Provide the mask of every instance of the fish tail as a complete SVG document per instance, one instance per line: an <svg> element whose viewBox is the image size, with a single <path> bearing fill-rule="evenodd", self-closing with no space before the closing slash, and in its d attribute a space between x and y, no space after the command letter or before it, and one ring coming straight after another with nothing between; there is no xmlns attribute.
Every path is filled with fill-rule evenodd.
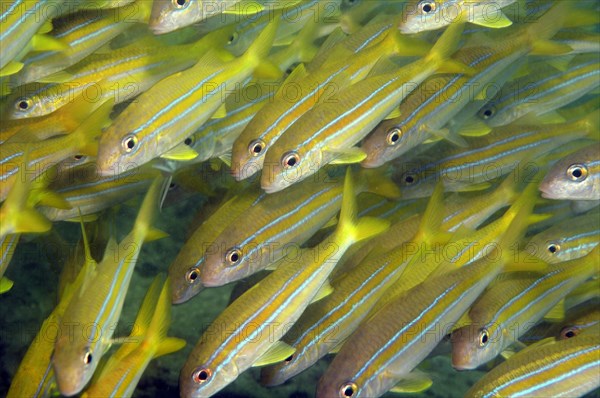
<svg viewBox="0 0 600 398"><path fill-rule="evenodd" d="M318 30L321 25L317 20L312 19L298 34L291 47L296 50L298 55L297 58L299 62L308 63L314 58L318 51L318 48L313 43L317 35Z"/></svg>
<svg viewBox="0 0 600 398"><path fill-rule="evenodd" d="M257 77L266 78L271 78L276 79L280 77L282 73L278 66L267 59L272 46L279 23L279 19L275 18L269 23L259 35L254 43L249 48L244 56L245 59L248 60L250 65L257 65L254 69L254 73Z"/></svg>
<svg viewBox="0 0 600 398"><path fill-rule="evenodd" d="M442 225L445 212L445 207L443 202L444 186L443 182L440 180L436 185L429 201L426 209L421 219L421 223L415 239L433 245L437 243L444 244L450 240L452 234L443 231Z"/></svg>
<svg viewBox="0 0 600 398"><path fill-rule="evenodd" d="M373 236L383 232L388 229L390 225L389 221L371 217L364 217L357 220L357 213L355 195L350 167L348 168L345 179L342 203L338 226L335 233L335 241L339 243L341 247L347 247L352 244L359 241Z"/></svg>
<svg viewBox="0 0 600 398"><path fill-rule="evenodd" d="M164 281L160 290L160 283L164 277L158 275L153 282L147 294L150 298L146 306L146 298L139 313L138 318L142 317L141 321L146 323L140 328L145 329L145 343L152 347L153 356L154 358L180 350L185 346L186 341L178 338L167 337L167 333L171 323L171 313L170 309L171 303L171 299L170 284L168 278Z"/></svg>
<svg viewBox="0 0 600 398"><path fill-rule="evenodd" d="M151 227L152 222L155 215L164 196L164 193L168 186L165 182L170 180L162 175L155 178L146 194L141 206L134 226L134 231L141 237L139 238L145 241L149 241L159 239L166 236L167 234L157 229Z"/></svg>
<svg viewBox="0 0 600 398"><path fill-rule="evenodd" d="M380 169L371 169L361 168L357 173L357 178L359 186L358 188L358 192L371 192L389 199L397 200L397 199L401 198L401 192L397 185Z"/></svg>
<svg viewBox="0 0 600 398"><path fill-rule="evenodd" d="M456 73L475 74L474 69L458 61L450 59L457 49L463 33L465 22L464 17L460 17L460 19L452 23L443 33L425 58L426 64L431 66L440 72L447 73Z"/></svg>
<svg viewBox="0 0 600 398"><path fill-rule="evenodd" d="M600 109L596 109L588 115L581 119L586 128L586 131L588 131L588 137L595 140L600 140Z"/></svg>
<svg viewBox="0 0 600 398"><path fill-rule="evenodd" d="M569 14L571 6L569 1L556 2L556 4L535 22L526 29L526 38L531 44L532 49L531 54L538 55L558 55L568 53L572 51L571 46L550 41L550 40L556 33L564 25L566 16Z"/></svg>
<svg viewBox="0 0 600 398"><path fill-rule="evenodd" d="M101 134L102 129L111 122L110 116L114 103L114 99L111 98L105 102L92 112L79 126L72 134L74 142L81 154L84 154L90 156L96 156L98 151L98 143L97 139Z"/></svg>

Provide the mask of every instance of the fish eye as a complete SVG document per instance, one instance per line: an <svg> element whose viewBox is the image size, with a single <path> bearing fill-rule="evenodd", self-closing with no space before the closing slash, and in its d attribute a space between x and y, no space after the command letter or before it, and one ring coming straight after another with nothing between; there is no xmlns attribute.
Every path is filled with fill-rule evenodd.
<svg viewBox="0 0 600 398"><path fill-rule="evenodd" d="M300 160L300 156L295 152L289 152L282 157L282 161L281 162L283 167L287 169L288 168L292 168L296 166Z"/></svg>
<svg viewBox="0 0 600 398"><path fill-rule="evenodd" d="M563 328L560 333L560 337L563 339L569 339L574 337L578 335L580 331L578 327L573 326L569 326L564 328Z"/></svg>
<svg viewBox="0 0 600 398"><path fill-rule="evenodd" d="M395 145L401 137L402 133L401 129L395 127L388 132L386 139L387 144L391 146Z"/></svg>
<svg viewBox="0 0 600 398"><path fill-rule="evenodd" d="M288 363L292 361L293 358L293 354L291 355L284 360L284 362Z"/></svg>
<svg viewBox="0 0 600 398"><path fill-rule="evenodd" d="M253 140L249 145L248 149L250 154L255 157L260 155L264 149L266 145L265 144L262 140L258 139L257 140Z"/></svg>
<svg viewBox="0 0 600 398"><path fill-rule="evenodd" d="M175 189L176 187L177 189L177 184L173 182L172 181L169 185L168 190L171 191Z"/></svg>
<svg viewBox="0 0 600 398"><path fill-rule="evenodd" d="M74 160L78 160L78 161L83 159L84 157L84 155L78 154L79 155L75 155L73 156Z"/></svg>
<svg viewBox="0 0 600 398"><path fill-rule="evenodd" d="M228 39L228 43L229 45L236 41L238 37L238 33L234 31Z"/></svg>
<svg viewBox="0 0 600 398"><path fill-rule="evenodd" d="M496 112L494 107L485 107L487 108L483 108L480 112L480 116L485 120L489 119L494 116Z"/></svg>
<svg viewBox="0 0 600 398"><path fill-rule="evenodd" d="M547 247L548 252L551 254L555 254L560 251L560 245L555 243L550 243Z"/></svg>
<svg viewBox="0 0 600 398"><path fill-rule="evenodd" d="M436 9L436 5L435 1L421 1L418 6L420 11L424 14L428 14L434 12Z"/></svg>
<svg viewBox="0 0 600 398"><path fill-rule="evenodd" d="M190 1L188 0L172 0L172 5L177 9L181 9L185 8L189 5Z"/></svg>
<svg viewBox="0 0 600 398"><path fill-rule="evenodd" d="M138 142L137 137L134 135L126 135L128 136L124 137L121 144L123 149L126 153L128 153L132 152L135 148Z"/></svg>
<svg viewBox="0 0 600 398"><path fill-rule="evenodd" d="M17 111L25 111L29 110L32 106L33 102L31 98L20 98L15 102L15 107Z"/></svg>
<svg viewBox="0 0 600 398"><path fill-rule="evenodd" d="M352 397L356 395L358 388L358 387L355 383L351 382L347 382L342 385L339 390L339 396L342 398Z"/></svg>
<svg viewBox="0 0 600 398"><path fill-rule="evenodd" d="M86 351L83 357L83 361L85 365L90 365L93 359L92 352L90 351Z"/></svg>
<svg viewBox="0 0 600 398"><path fill-rule="evenodd" d="M195 383L200 384L202 384L206 382L210 379L212 375L212 371L208 368L200 368L195 371L194 372L192 376Z"/></svg>
<svg viewBox="0 0 600 398"><path fill-rule="evenodd" d="M416 175L412 174L406 174L403 179L403 180L406 185L411 185L417 182L417 178Z"/></svg>
<svg viewBox="0 0 600 398"><path fill-rule="evenodd" d="M489 334L488 330L484 328L484 329L481 330L479 336L479 346L482 347L483 347L488 343L489 339Z"/></svg>
<svg viewBox="0 0 600 398"><path fill-rule="evenodd" d="M184 144L188 146L192 146L194 144L194 140L193 136L191 136L189 137L184 140Z"/></svg>
<svg viewBox="0 0 600 398"><path fill-rule="evenodd" d="M200 270L197 268L191 268L186 274L186 281L191 284L196 282L198 278L200 275Z"/></svg>
<svg viewBox="0 0 600 398"><path fill-rule="evenodd" d="M578 182L584 181L587 177L588 173L588 170L586 166L581 164L574 164L569 167L567 171L567 174L571 180Z"/></svg>
<svg viewBox="0 0 600 398"><path fill-rule="evenodd" d="M238 264L242 256L242 255L241 251L237 248L232 248L226 253L225 258L226 262L231 266L236 265Z"/></svg>

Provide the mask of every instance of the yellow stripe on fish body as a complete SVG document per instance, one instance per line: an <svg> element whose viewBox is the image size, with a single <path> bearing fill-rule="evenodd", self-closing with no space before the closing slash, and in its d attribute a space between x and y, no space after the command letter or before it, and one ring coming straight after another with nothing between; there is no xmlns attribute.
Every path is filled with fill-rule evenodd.
<svg viewBox="0 0 600 398"><path fill-rule="evenodd" d="M453 332L452 339L453 348L452 355L452 366L458 370L473 369L493 359L528 330L572 290L589 278L598 275L598 250L583 258L552 265L541 276L528 276L500 282L492 287L478 299L469 312L469 317L472 323Z"/></svg>
<svg viewBox="0 0 600 398"><path fill-rule="evenodd" d="M343 203L338 227L332 236L313 249L303 250L300 257L289 257L271 274L241 296L219 315L200 339L180 373L180 387L182 395L198 397L212 395L234 380L242 372L258 362L260 357L276 344L289 324L294 323L326 282L328 277L345 250L353 243L384 231L390 225L383 220L364 218L355 220L354 192L349 172L346 178ZM281 360L290 355L289 350L284 350L275 360ZM225 327L228 332L223 333Z"/></svg>
<svg viewBox="0 0 600 398"><path fill-rule="evenodd" d="M371 77L345 88L331 100L314 107L295 122L275 143L267 152L264 163L269 165L263 172L261 178L261 187L270 193L279 191L315 173L326 164L333 162L342 163L355 163L364 159L364 152L352 147L386 116L421 82L443 66L453 52L462 32L462 24L450 26L428 55L419 61L399 69L394 66L395 72Z"/></svg>
<svg viewBox="0 0 600 398"><path fill-rule="evenodd" d="M65 0L52 1L48 0L13 0L4 3L0 15L0 52L2 55L0 62L0 70L8 65L22 50L47 20L68 9Z"/></svg>
<svg viewBox="0 0 600 398"><path fill-rule="evenodd" d="M151 230L151 222L161 197L163 179L159 177L153 182L143 202L131 232L118 244L114 240L109 243L103 259L98 266L96 272L88 276L88 280L75 292L74 299L70 303L61 319L59 336L56 341L52 362L58 386L61 394L69 396L79 393L91 378L101 359L111 343L111 339L120 315L131 277L144 240L157 234Z"/></svg>
<svg viewBox="0 0 600 398"><path fill-rule="evenodd" d="M500 396L582 396L600 386L600 378L597 377L600 370L600 334L584 335L557 342L546 342L541 346L525 350L521 353L516 354L487 373L466 393L465 397L472 398L488 398Z"/></svg>
<svg viewBox="0 0 600 398"><path fill-rule="evenodd" d="M157 157L161 156L181 143L216 112L225 100L227 94L233 92L256 70L260 71L265 66L264 59L270 50L277 24L276 20L267 26L253 45L241 58L226 62L219 59L216 52L210 52L192 68L164 79L138 98L137 102L124 110L101 137L97 162L102 173L122 173L130 164L142 165ZM279 70L274 67L279 75Z"/></svg>

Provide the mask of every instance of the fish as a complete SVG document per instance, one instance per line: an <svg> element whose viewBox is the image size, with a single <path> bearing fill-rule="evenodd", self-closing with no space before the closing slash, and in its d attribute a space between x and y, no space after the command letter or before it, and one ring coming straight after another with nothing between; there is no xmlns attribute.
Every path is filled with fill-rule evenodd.
<svg viewBox="0 0 600 398"><path fill-rule="evenodd" d="M24 356L11 383L7 397L18 398L26 396L43 397L58 393L51 361L54 345L60 329L57 327L70 302L75 299L74 294L82 285L91 269L96 267L98 263L92 258L84 227L82 223L82 230L84 251L79 270L65 286L59 297L58 303L49 316L45 319Z"/></svg>
<svg viewBox="0 0 600 398"><path fill-rule="evenodd" d="M466 21L474 24L496 29L503 28L511 25L512 23L501 10L517 1L515 0L476 0L411 0L405 5L399 26L400 31L405 34L413 34L425 31L436 30L444 27L450 24L454 21L462 14L467 16Z"/></svg>
<svg viewBox="0 0 600 398"><path fill-rule="evenodd" d="M290 256L281 263L276 270L233 302L208 328L192 351L180 373L180 386L181 396L188 397L210 396L223 388L251 366L283 359L290 355L290 349L284 344L277 343L288 325L293 324L326 283L328 277L345 250L353 243L385 231L389 227L389 223L383 220L371 218L356 219L356 214L351 176L348 170L345 180L344 197L339 223L335 233L313 249L305 249L298 257ZM222 327L227 327L228 334L220 333ZM249 333L248 325L252 325L253 331ZM265 333L267 326L270 333Z"/></svg>
<svg viewBox="0 0 600 398"><path fill-rule="evenodd" d="M487 373L466 392L466 398L501 396L583 396L600 386L600 380L597 376L600 363L600 335L593 334L580 336L557 342L552 338L532 347L525 349L511 357Z"/></svg>
<svg viewBox="0 0 600 398"><path fill-rule="evenodd" d="M154 180L145 197L131 232L117 244L114 239L109 242L103 258L96 268L89 272L86 279L73 295L78 300L71 300L60 320L58 337L55 342L52 363L59 391L66 396L71 396L80 392L91 379L103 355L107 351L119 317L138 256L144 241L164 237L163 233L151 227L152 219L157 209L162 193L164 180L161 176Z"/></svg>
<svg viewBox="0 0 600 398"><path fill-rule="evenodd" d="M392 178L398 183L403 193L403 198L414 198L430 195L438 179L444 181L446 190L459 191L465 189L472 190L483 189L489 186L487 182L504 175L516 168L520 169L522 177L527 178L540 169L544 165L527 159L536 159L579 138L596 138L598 118L592 114L576 120L564 123L548 124L516 124L496 128L486 135L479 137L463 137L468 144L468 148L450 147L439 143L421 156L399 162L399 169Z"/></svg>
<svg viewBox="0 0 600 398"><path fill-rule="evenodd" d="M397 106L423 80L446 66L464 72L468 67L448 59L454 52L464 25L458 24L449 27L427 55L415 62L401 68L391 63L387 72L367 78L343 89L331 100L319 104L308 111L289 128L285 132L266 153L263 170L261 177L261 187L268 193L278 192L314 174L326 164L355 163L363 160L366 154L354 146Z"/></svg>
<svg viewBox="0 0 600 398"><path fill-rule="evenodd" d="M336 92L354 81L358 81L365 77L380 58L399 52L404 45L391 29L390 23L382 26L376 25L374 29L366 29L366 34L361 33L356 41L366 43L377 40L381 41L359 52L360 47L347 51L352 54L349 63L346 59L329 64L324 59L320 61L326 65L310 74L307 66L298 66L286 79L276 93L273 101L265 105L248 124L233 144L231 174L238 180L247 179L262 169L266 154L279 138L299 119L308 111L320 103L336 101Z"/></svg>
<svg viewBox="0 0 600 398"><path fill-rule="evenodd" d="M97 150L97 143L94 139L100 135L102 127L107 123L113 104L113 100L108 100L97 109L74 131L70 134L51 138L47 140L31 143L12 142L3 144L2 158L0 162L1 169L0 180L0 201L6 199L9 191L14 184L20 169L26 169L31 176L36 178L45 173L45 178L52 178L52 174L48 174L49 170L59 162L74 155L83 154L94 156ZM27 152L26 163L24 157Z"/></svg>
<svg viewBox="0 0 600 398"><path fill-rule="evenodd" d="M126 343L121 346L108 360L97 379L81 394L81 398L107 396L131 397L143 373L151 360L177 351L183 348L186 344L185 340L167 336L167 332L171 323L169 280L163 281L159 274L154 280L145 296L133 326L133 330Z"/></svg>
<svg viewBox="0 0 600 398"><path fill-rule="evenodd" d="M203 266L200 272L200 277L204 286L220 286L249 276L285 256L292 256L304 242L336 215L342 204L344 183L338 179L328 177L317 181L307 180L291 189L288 194L268 195L239 216L236 222L229 224L206 250ZM392 183L377 172L373 173L362 170L356 176L355 195L366 190L391 198L398 198L401 194Z"/></svg>
<svg viewBox="0 0 600 398"><path fill-rule="evenodd" d="M531 237L524 248L527 252L544 261L550 263L558 263L564 261L572 260L587 255L593 248L597 246L600 240L600 226L597 221L600 214L596 211L569 218L561 222L557 222L549 228Z"/></svg>
<svg viewBox="0 0 600 398"><path fill-rule="evenodd" d="M585 257L561 263L550 265L542 275L511 279L496 284L478 299L469 312L469 318L472 323L452 332L452 366L458 370L474 369L493 359L534 325L572 290L593 276L597 276L599 271L598 262L599 249L594 250Z"/></svg>
<svg viewBox="0 0 600 398"><path fill-rule="evenodd" d="M477 112L478 117L488 125L494 127L506 125L526 115L543 115L576 101L587 93L600 87L600 63L595 56L584 55L572 60L566 71L560 71L549 65L534 66L531 74L517 79L503 87L501 91Z"/></svg>
<svg viewBox="0 0 600 398"><path fill-rule="evenodd" d="M14 87L37 81L42 81L44 77L58 72L77 63L129 28L136 22L146 22L149 17L151 2L138 1L134 4L126 4L117 9L99 10L86 9L69 15L54 19L51 37L64 43L69 47L59 51L31 52L21 60L24 66L18 73L10 76L9 85Z"/></svg>
<svg viewBox="0 0 600 398"><path fill-rule="evenodd" d="M540 189L543 198L554 199L587 200L600 200L600 144L594 143L558 161L549 171L540 185Z"/></svg>
<svg viewBox="0 0 600 398"><path fill-rule="evenodd" d="M487 286L505 267L509 259L505 249L515 242L524 231L523 221L531 211L533 205L528 199L536 187L531 184L526 195L515 202L517 215L503 234L502 243L487 255L463 267L427 280L389 301L359 326L343 344L317 385L317 397L377 397L388 391L404 378L411 377L410 373L436 346ZM421 379L418 384L428 386L432 382Z"/></svg>
<svg viewBox="0 0 600 398"><path fill-rule="evenodd" d="M140 166L159 156L182 159L189 159L197 156L184 143L185 139L191 135L223 105L226 94L234 90L256 71L262 69L268 77L278 78L282 73L276 66L264 60L270 49L277 27L277 20L273 21L263 31L259 37L242 57L224 62L219 57L221 52L211 51L190 69L169 76L138 97L137 102L126 108L107 129L100 139L97 161L101 174L120 174L133 164ZM182 156L174 148L178 146L184 151ZM165 154L172 150L176 151L170 155Z"/></svg>

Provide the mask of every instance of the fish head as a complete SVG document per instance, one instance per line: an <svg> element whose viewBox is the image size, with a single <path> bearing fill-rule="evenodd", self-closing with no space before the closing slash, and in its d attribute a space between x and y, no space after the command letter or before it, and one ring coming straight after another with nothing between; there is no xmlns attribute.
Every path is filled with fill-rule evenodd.
<svg viewBox="0 0 600 398"><path fill-rule="evenodd" d="M502 342L503 338L501 330L493 325L483 325L475 323L467 326L462 327L452 332L451 338L452 346L452 366L458 370L471 370L495 358L501 352L497 349L503 346Z"/></svg>
<svg viewBox="0 0 600 398"><path fill-rule="evenodd" d="M239 236L229 228L222 233L220 238L215 241L206 251L205 256L204 266L201 273L202 284L210 287L223 285L246 277L266 267L271 261L271 254L269 250L272 246L267 242L262 242L250 241L246 238ZM244 245L239 242L246 242Z"/></svg>
<svg viewBox="0 0 600 398"><path fill-rule="evenodd" d="M533 236L526 246L525 249L528 253L550 264L568 260L572 258L565 258L562 252L564 251L563 247L563 243L561 239L557 239L545 240L543 234L538 235L540 236Z"/></svg>
<svg viewBox="0 0 600 398"><path fill-rule="evenodd" d="M259 137L250 137L246 134L242 134L234 143L232 150L231 167L231 172L234 178L238 181L246 179L254 175L262 169L267 149L267 145L263 139Z"/></svg>
<svg viewBox="0 0 600 398"><path fill-rule="evenodd" d="M295 147L284 145L280 146L274 145L266 154L261 177L261 187L265 192L270 193L278 192L311 176L316 174L324 165L334 158L326 159L321 150L316 146L309 148L299 146ZM283 149L287 147L291 149Z"/></svg>
<svg viewBox="0 0 600 398"><path fill-rule="evenodd" d="M405 126L392 119L381 122L368 137L362 142L361 149L368 155L360 164L366 168L374 168L379 167L391 160L403 154L409 148L402 150L406 148L407 136Z"/></svg>
<svg viewBox="0 0 600 398"><path fill-rule="evenodd" d="M52 358L52 363L59 391L63 396L72 396L80 392L91 379L101 358L102 353L100 347L94 343L94 339L90 332L96 327L89 329L78 323L73 322L67 323L62 321L61 326L61 330L55 344L54 352ZM95 341L99 340L97 336Z"/></svg>
<svg viewBox="0 0 600 398"><path fill-rule="evenodd" d="M218 8L219 2L208 2L200 0L155 0L153 4L149 21L149 28L156 34L164 34L192 24L205 19L209 16L215 14L215 8Z"/></svg>
<svg viewBox="0 0 600 398"><path fill-rule="evenodd" d="M213 395L235 380L240 375L236 364L234 360L226 360L219 362L211 356L210 349L205 349L208 345L206 340L215 337L212 333L227 333L226 330L217 331L222 325L211 325L194 348L180 372L179 385L180 393L181 397L191 398L204 397L208 397ZM215 330L210 330L215 326Z"/></svg>
<svg viewBox="0 0 600 398"><path fill-rule="evenodd" d="M185 258L191 253L182 250L173 263L169 266L168 273L171 287L172 301L173 304L180 304L189 300L198 294L203 288L200 275L202 271L202 266L204 262L204 255L197 261L189 261Z"/></svg>
<svg viewBox="0 0 600 398"><path fill-rule="evenodd" d="M114 122L100 137L99 147L96 162L99 174L103 176L119 175L133 170L159 156L161 152L158 150L161 147L159 139L151 139L147 134L143 135L139 135L132 131L121 131Z"/></svg>
<svg viewBox="0 0 600 398"><path fill-rule="evenodd" d="M3 117L10 119L22 119L47 115L57 108L51 104L60 99L50 95L50 96L42 94L42 91L50 85L45 84L41 85L38 83L33 83L22 86L17 90L8 98Z"/></svg>
<svg viewBox="0 0 600 398"><path fill-rule="evenodd" d="M587 160L581 151L577 151L572 155L565 157L554 165L547 174L541 183L539 188L542 193L542 197L549 199L591 200L600 199L600 196L595 197L594 191L600 189L595 186L597 178L593 178L592 168ZM596 164L600 161L600 157L596 157Z"/></svg>
<svg viewBox="0 0 600 398"><path fill-rule="evenodd" d="M403 199L412 199L430 197L433 193L437 182L440 177L436 175L427 173L422 171L422 163L419 161L415 163L411 161L392 162L392 180L398 185Z"/></svg>
<svg viewBox="0 0 600 398"><path fill-rule="evenodd" d="M392 386L387 388L380 384L386 378L376 377L372 378L367 385L363 380L355 379L349 379L342 376L343 373L333 374L333 372L326 372L319 381L317 387L317 397L348 398L373 397L378 396L389 390Z"/></svg>
<svg viewBox="0 0 600 398"><path fill-rule="evenodd" d="M400 31L405 34L412 34L424 31L435 30L442 28L450 24L453 20L457 18L460 11L460 0L410 0L405 6L399 26Z"/></svg>

